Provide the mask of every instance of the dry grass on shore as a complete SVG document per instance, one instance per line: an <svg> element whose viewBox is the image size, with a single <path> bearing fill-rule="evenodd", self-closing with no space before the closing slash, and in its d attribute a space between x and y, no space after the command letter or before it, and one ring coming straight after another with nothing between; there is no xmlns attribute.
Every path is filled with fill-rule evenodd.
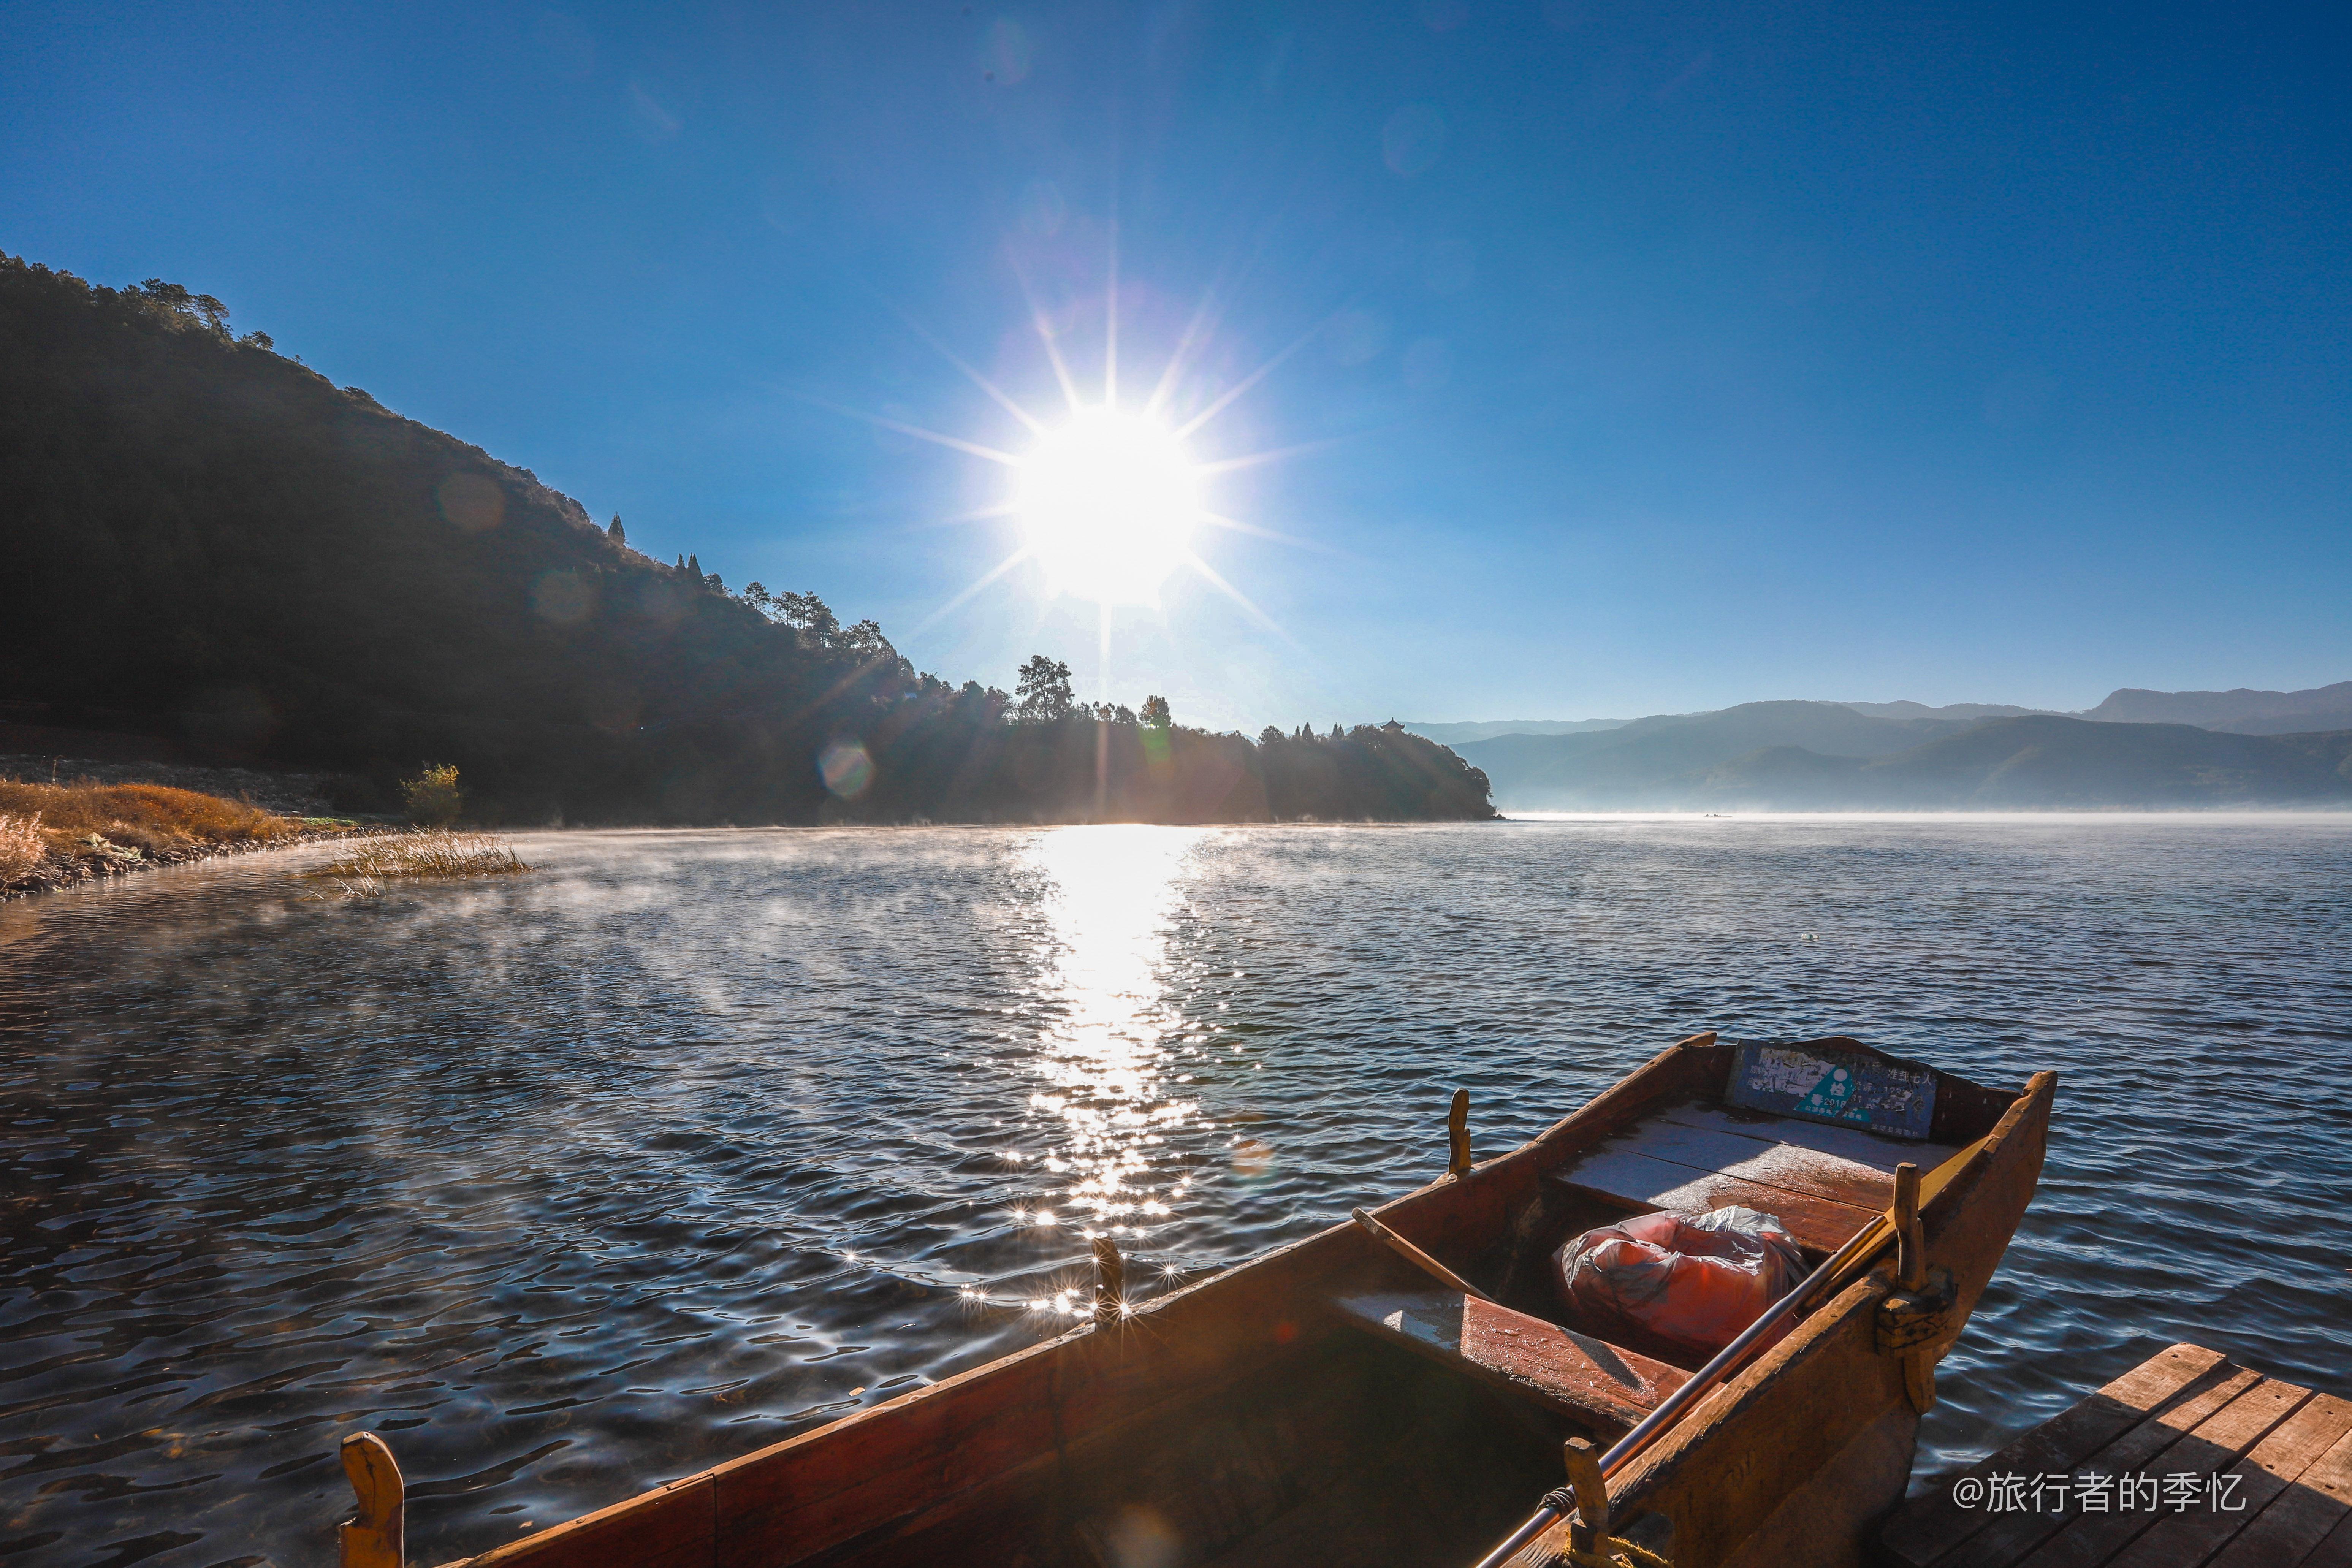
<svg viewBox="0 0 2352 1568"><path fill-rule="evenodd" d="M365 838L312 874L350 882L396 878L451 879L516 874L532 870L504 841L492 835L440 828L430 828L399 835Z"/></svg>
<svg viewBox="0 0 2352 1568"><path fill-rule="evenodd" d="M47 862L152 860L224 846L273 842L292 837L305 830L301 821L268 812L247 803L157 784L37 784L0 779L0 887L27 878Z"/></svg>
<svg viewBox="0 0 2352 1568"><path fill-rule="evenodd" d="M0 813L0 886L5 886L31 872L46 858L47 847L41 833L41 816L37 812L28 816Z"/></svg>

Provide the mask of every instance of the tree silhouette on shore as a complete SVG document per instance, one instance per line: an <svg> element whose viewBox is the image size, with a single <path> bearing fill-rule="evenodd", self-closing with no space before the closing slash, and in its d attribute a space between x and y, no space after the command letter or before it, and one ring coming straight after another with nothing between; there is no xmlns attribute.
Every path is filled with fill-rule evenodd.
<svg viewBox="0 0 2352 1568"><path fill-rule="evenodd" d="M870 618L846 626L817 594L726 589L689 552L669 568L631 548L617 513L604 525L535 477L229 331L221 302L158 279L117 290L0 255L0 481L10 504L12 556L0 579L0 672L21 721L138 737L199 759L333 772L344 809L393 812L422 757L463 772L469 814L485 822L1186 821L1491 816L1485 776L1428 741L1369 729L1307 741L1213 733L1176 724L1166 699L1079 704L1066 663L1041 653L1024 663L1016 694L917 671ZM847 795L828 786L818 759L858 747L871 766Z"/></svg>

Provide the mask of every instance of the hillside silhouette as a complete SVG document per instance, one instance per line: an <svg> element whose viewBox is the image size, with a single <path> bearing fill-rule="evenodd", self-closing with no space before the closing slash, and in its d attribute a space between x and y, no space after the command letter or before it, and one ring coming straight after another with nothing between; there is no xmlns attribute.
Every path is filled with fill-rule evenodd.
<svg viewBox="0 0 2352 1568"><path fill-rule="evenodd" d="M1254 742L1074 703L1064 688L1017 706L1004 692L916 672L870 620L845 627L814 595L727 587L696 562L656 562L535 477L278 354L263 334L233 335L226 305L158 280L120 291L0 256L0 506L8 570L0 575L0 702L52 746L59 735L114 731L107 755L148 740L198 759L339 770L353 808L393 805L392 782L428 762L458 765L478 814L505 821L1220 820L1488 818L1486 778L1449 751L1391 727Z"/></svg>

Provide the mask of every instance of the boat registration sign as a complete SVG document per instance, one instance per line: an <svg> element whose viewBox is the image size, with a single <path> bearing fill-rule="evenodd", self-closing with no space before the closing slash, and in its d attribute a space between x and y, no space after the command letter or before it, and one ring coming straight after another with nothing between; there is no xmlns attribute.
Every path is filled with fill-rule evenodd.
<svg viewBox="0 0 2352 1568"><path fill-rule="evenodd" d="M1897 1138L1924 1139L1930 1134L1936 1093L1935 1076L1931 1068L1830 1047L1748 1041L1737 1046L1726 1100L1732 1106L1840 1125L1853 1126Z"/></svg>

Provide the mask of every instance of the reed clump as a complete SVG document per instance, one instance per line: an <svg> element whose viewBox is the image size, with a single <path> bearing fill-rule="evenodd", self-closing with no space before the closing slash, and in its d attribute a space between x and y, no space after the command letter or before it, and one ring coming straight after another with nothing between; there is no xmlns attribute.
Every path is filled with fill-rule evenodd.
<svg viewBox="0 0 2352 1568"><path fill-rule="evenodd" d="M353 884L387 879L455 879L518 874L533 869L509 846L494 835L440 827L362 839L313 874Z"/></svg>
<svg viewBox="0 0 2352 1568"><path fill-rule="evenodd" d="M37 812L29 816L0 813L0 887L26 875L41 864L47 854L47 847L41 833L41 816Z"/></svg>

